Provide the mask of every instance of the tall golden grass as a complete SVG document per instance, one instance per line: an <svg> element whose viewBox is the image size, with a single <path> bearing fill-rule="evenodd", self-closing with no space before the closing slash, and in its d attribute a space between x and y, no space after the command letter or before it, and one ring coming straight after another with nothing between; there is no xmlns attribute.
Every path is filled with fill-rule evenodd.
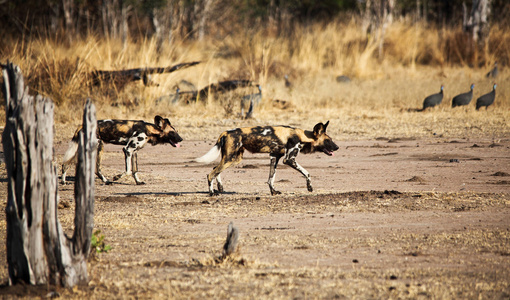
<svg viewBox="0 0 510 300"><path fill-rule="evenodd" d="M150 120L156 114L166 115L172 118L177 126L187 127L183 137L200 139L215 137L205 129L215 125L224 127L276 123L310 127L317 122L330 119L333 124L330 129L341 138L371 138L381 136L472 136L509 137L510 109L507 65L510 61L510 34L507 28L494 25L491 29L488 45L483 49L477 50L460 29L433 28L420 24L395 23L388 28L385 38L383 55L378 58L377 42L362 32L354 19L348 22L335 22L296 28L291 36L280 37L268 36L264 30L251 29L219 40L207 39L203 41L175 41L158 52L155 39L146 38L122 44L119 40L104 39L92 35L75 41L69 45L55 38L30 37L6 42L0 56L20 66L33 93L38 93L51 97L57 105L55 120L60 124L77 124L81 118L81 109L86 98L91 97L98 107L98 118L138 118ZM242 95L256 92L255 88L243 88L231 93L210 96L205 102L183 105L157 104L155 99L175 92L175 88L183 78L200 88L218 81L233 79L252 79L263 86L263 100L252 121L239 118L239 100ZM123 90L107 90L90 86L88 74L93 70L115 70L139 67L169 66L183 62L198 60L203 62L196 66L169 74L156 75L152 77L160 86L147 88L140 82L131 83ZM476 98L492 89L492 79L484 78L487 72L497 60L500 66L496 103L486 111L474 111ZM423 113L415 112L427 95L438 92L441 84L445 84L445 98L439 107ZM456 94L468 91L470 83L475 83L473 102L466 108L450 109L451 98ZM352 77L351 83L337 83L335 77L342 74ZM291 90L285 87L283 77L287 73L293 84ZM274 99L286 101L288 107L282 108L274 104Z"/></svg>

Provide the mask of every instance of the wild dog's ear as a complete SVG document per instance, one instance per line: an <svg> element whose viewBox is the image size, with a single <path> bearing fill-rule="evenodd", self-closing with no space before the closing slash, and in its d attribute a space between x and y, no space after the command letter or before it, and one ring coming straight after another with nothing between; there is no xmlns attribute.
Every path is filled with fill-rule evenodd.
<svg viewBox="0 0 510 300"><path fill-rule="evenodd" d="M325 126L323 123L318 123L314 126L313 131L315 136L321 135L321 134L325 133L326 127L329 122L328 120L328 122Z"/></svg>
<svg viewBox="0 0 510 300"><path fill-rule="evenodd" d="M163 118L161 117L162 116L156 115L154 119L154 124L160 128L164 127L163 126Z"/></svg>
<svg viewBox="0 0 510 300"><path fill-rule="evenodd" d="M324 125L324 132L326 132L326 130L329 124L329 119Z"/></svg>

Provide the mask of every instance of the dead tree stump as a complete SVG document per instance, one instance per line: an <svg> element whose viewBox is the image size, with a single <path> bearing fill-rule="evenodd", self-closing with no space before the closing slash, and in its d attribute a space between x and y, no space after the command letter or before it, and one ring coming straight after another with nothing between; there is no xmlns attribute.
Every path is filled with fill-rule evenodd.
<svg viewBox="0 0 510 300"><path fill-rule="evenodd" d="M89 255L93 225L95 188L94 184L97 149L95 106L88 99L85 108L83 118L84 133L80 135L75 191L75 208L74 233L72 237L66 236L57 216L58 188L58 180L56 168L52 163L53 153L53 118L54 106L51 100L38 95L34 98L28 94L28 88L24 88L24 80L19 67L9 63L3 68L6 117L6 123L2 138L8 179L8 196L6 209L7 231L7 253L9 284L23 282L34 285L41 284L59 285L69 287L88 281L86 262Z"/></svg>

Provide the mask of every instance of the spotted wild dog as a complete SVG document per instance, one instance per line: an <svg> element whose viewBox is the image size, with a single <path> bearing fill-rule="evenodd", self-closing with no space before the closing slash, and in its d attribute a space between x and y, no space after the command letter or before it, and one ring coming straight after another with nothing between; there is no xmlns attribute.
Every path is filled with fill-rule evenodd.
<svg viewBox="0 0 510 300"><path fill-rule="evenodd" d="M144 184L144 182L140 181L137 175L138 170L137 151L141 149L148 143L154 145L168 143L174 147L180 147L179 143L182 139L177 132L168 119L160 116L155 116L154 120L154 124L139 120L98 120L97 125L98 151L96 163L96 174L104 183L108 184L112 183L101 173L100 167L104 143L109 143L117 145L124 145L123 151L125 156L125 172L118 175L114 176L113 181L118 180L126 175L132 175L137 185ZM81 127L76 130L69 147L64 155L62 167L62 175L61 180L62 184L66 184L66 173L71 162L76 156L78 145L78 134L82 129Z"/></svg>
<svg viewBox="0 0 510 300"><path fill-rule="evenodd" d="M320 151L330 156L339 148L326 133L326 129L330 121L324 123L319 123L314 126L313 131L309 131L288 126L261 126L235 129L223 132L211 150L203 156L195 160L198 162L209 163L215 160L221 153L222 157L220 162L207 177L209 188L209 192L211 196L224 191L221 180L220 173L233 164L238 164L242 159L244 151L246 150L252 153L269 153L270 157L270 170L268 182L271 194L274 195L281 193L274 188L274 183L276 170L279 160L283 157L283 163L290 166L301 173L306 179L308 191L313 191L311 183L310 174L301 166L295 160L297 155L301 152L306 154ZM216 178L218 191L216 193L213 186Z"/></svg>

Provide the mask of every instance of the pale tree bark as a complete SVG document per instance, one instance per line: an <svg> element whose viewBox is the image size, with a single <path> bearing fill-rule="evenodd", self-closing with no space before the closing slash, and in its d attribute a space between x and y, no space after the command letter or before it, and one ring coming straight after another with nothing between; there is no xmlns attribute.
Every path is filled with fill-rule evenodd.
<svg viewBox="0 0 510 300"><path fill-rule="evenodd" d="M369 42L372 44L378 43L379 59L382 59L384 42L387 27L393 23L393 14L395 7L395 0L365 0L365 9L362 24L363 34L367 34L369 37Z"/></svg>
<svg viewBox="0 0 510 300"><path fill-rule="evenodd" d="M83 132L80 136L78 155L78 165L76 173L74 234L71 238L67 237L57 217L58 185L57 171L52 161L53 155L53 118L54 106L50 99L38 95L34 98L28 94L28 88L24 88L24 80L19 67L10 64L3 66L4 90L6 101L6 124L2 138L7 172L8 192L6 210L7 232L7 256L9 279L10 285L22 282L29 284L47 284L68 287L87 282L87 272L86 261L89 254L93 225L95 164L97 148L95 106L88 100L84 111Z"/></svg>
<svg viewBox="0 0 510 300"><path fill-rule="evenodd" d="M129 31L128 21L129 13L131 10L131 6L126 4L125 1L121 0L120 1L121 18L120 27L121 25L120 30L122 43L125 48L126 48L128 39Z"/></svg>
<svg viewBox="0 0 510 300"><path fill-rule="evenodd" d="M380 7L382 19L379 23L382 23L379 36L379 59L383 59L383 48L385 36L388 26L392 24L393 22L393 13L395 6L395 0L381 0Z"/></svg>
<svg viewBox="0 0 510 300"><path fill-rule="evenodd" d="M180 7L178 1L174 0L169 0L165 6L161 7L153 8L150 13L150 19L151 19L157 43L157 49L158 53L161 53L165 44L171 45L173 38L173 33L176 27L180 13Z"/></svg>
<svg viewBox="0 0 510 300"><path fill-rule="evenodd" d="M209 19L212 8L213 0L203 0L201 5L202 7L201 12L197 15L199 15L198 34L198 40L203 40L205 36L206 32L206 27L208 19Z"/></svg>
<svg viewBox="0 0 510 300"><path fill-rule="evenodd" d="M160 53L164 43L165 39L165 35L164 33L168 27L164 25L164 19L165 21L164 15L160 9L152 9L150 15L157 42L157 52Z"/></svg>
<svg viewBox="0 0 510 300"><path fill-rule="evenodd" d="M73 22L74 10L75 10L74 5L74 0L62 0L62 6L64 14L65 33L69 43L72 43L74 34L74 26Z"/></svg>
<svg viewBox="0 0 510 300"><path fill-rule="evenodd" d="M117 38L118 19L115 14L115 0L102 0L101 15L103 20L102 25L103 23L103 34L107 37L113 38Z"/></svg>
<svg viewBox="0 0 510 300"><path fill-rule="evenodd" d="M128 21L129 15L132 9L132 6L127 4L125 0L103 0L102 4L101 11L103 22L103 31L105 36L116 39L120 38L125 48L126 47L129 34L129 27Z"/></svg>
<svg viewBox="0 0 510 300"><path fill-rule="evenodd" d="M484 45L489 34L490 26L489 22L489 18L491 11L491 5L492 0L473 0L471 11L468 18L467 9L464 1L463 4L463 26L465 31L470 31L473 41L481 45Z"/></svg>
<svg viewBox="0 0 510 300"><path fill-rule="evenodd" d="M268 8L268 28L270 32L274 33L279 34L278 27L279 27L280 11L280 7L275 2L275 0L270 0Z"/></svg>

